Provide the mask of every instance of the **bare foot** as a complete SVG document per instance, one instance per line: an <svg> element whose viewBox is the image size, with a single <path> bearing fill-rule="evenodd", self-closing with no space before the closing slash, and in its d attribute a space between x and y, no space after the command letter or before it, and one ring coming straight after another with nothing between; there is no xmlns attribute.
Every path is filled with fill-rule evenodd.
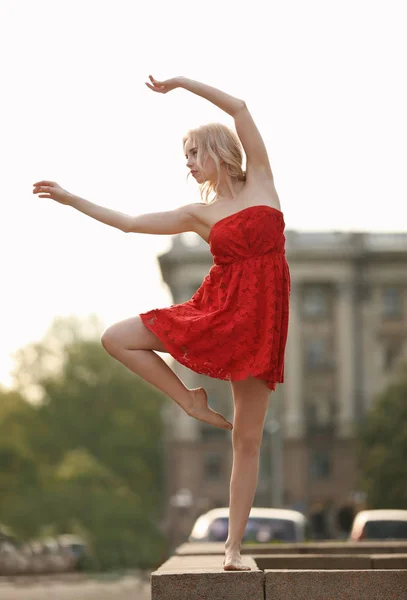
<svg viewBox="0 0 407 600"><path fill-rule="evenodd" d="M203 388L191 389L191 403L189 407L185 409L188 415L206 423L213 425L222 429L231 430L233 429L233 425L221 414L211 409L208 405L207 393Z"/></svg>
<svg viewBox="0 0 407 600"><path fill-rule="evenodd" d="M225 571L247 571L251 570L251 567L242 563L242 560L239 552L235 552L231 553L226 552L225 558L223 562L223 567Z"/></svg>

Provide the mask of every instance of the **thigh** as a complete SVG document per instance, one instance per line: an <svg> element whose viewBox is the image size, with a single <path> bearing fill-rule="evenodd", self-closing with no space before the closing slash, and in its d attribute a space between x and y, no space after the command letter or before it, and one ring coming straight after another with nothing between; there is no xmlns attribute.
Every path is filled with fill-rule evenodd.
<svg viewBox="0 0 407 600"><path fill-rule="evenodd" d="M271 391L268 387L265 381L255 377L250 377L241 381L232 381L231 383L234 406L234 434L261 439L266 415L270 398Z"/></svg>
<svg viewBox="0 0 407 600"><path fill-rule="evenodd" d="M129 350L135 350L139 349L150 350L156 350L162 352L168 352L163 344L159 339L149 328L145 326L140 316L136 316L121 321L110 326L103 334L102 340L116 346L119 346Z"/></svg>

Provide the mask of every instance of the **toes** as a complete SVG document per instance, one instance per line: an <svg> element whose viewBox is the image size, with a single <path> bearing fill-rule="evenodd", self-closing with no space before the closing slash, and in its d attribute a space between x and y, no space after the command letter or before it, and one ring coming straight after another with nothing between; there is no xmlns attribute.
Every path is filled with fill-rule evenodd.
<svg viewBox="0 0 407 600"><path fill-rule="evenodd" d="M219 414L221 413L216 413L222 420L224 424L225 428L229 429L233 429L233 424L224 417L224 415Z"/></svg>
<svg viewBox="0 0 407 600"><path fill-rule="evenodd" d="M238 565L231 563L225 564L225 562L224 561L223 566L225 571L250 571L251 569L251 567L244 565Z"/></svg>

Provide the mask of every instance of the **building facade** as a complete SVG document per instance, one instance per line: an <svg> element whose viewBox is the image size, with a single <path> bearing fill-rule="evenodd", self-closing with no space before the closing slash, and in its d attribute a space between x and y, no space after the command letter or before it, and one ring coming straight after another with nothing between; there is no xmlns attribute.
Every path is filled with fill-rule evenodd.
<svg viewBox="0 0 407 600"><path fill-rule="evenodd" d="M311 518L315 535L322 537L336 537L342 534L350 511L363 505L363 495L359 490L356 444L357 429L378 393L386 384L397 365L407 354L407 234L355 233L342 232L310 233L286 231L286 251L292 279L289 331L286 352L285 383L272 393L263 439L259 480L254 506L283 506L300 510ZM228 505L229 479L232 461L231 434L189 418L174 402L165 406L168 490L167 530L174 545L186 539L197 516L211 508ZM212 264L212 257L206 243L193 233L174 236L172 249L159 259L163 278L170 288L175 304L188 300L199 286ZM234 419L230 383L198 375L174 362L172 366L189 387L205 386L211 407Z"/></svg>

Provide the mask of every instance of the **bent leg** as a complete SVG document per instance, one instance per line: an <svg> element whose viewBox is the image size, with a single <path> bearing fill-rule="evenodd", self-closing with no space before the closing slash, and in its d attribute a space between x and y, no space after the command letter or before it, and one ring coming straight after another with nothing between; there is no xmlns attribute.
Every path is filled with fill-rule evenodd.
<svg viewBox="0 0 407 600"><path fill-rule="evenodd" d="M101 342L106 351L128 368L171 398L191 416L205 422L224 429L232 429L232 424L221 415L211 409L208 405L207 394L203 388L189 390L181 380L162 358L153 351L167 352L164 345L144 324L141 317L137 316L122 321L109 327L102 336Z"/></svg>
<svg viewBox="0 0 407 600"><path fill-rule="evenodd" d="M260 448L265 420L270 394L270 390L264 381L254 377L241 381L232 382L232 390L235 410L234 427L232 436L233 450L233 462L230 486L229 532L225 547L225 570L245 570L250 568L242 565L240 554L240 546L253 502L256 490L258 478Z"/></svg>
<svg viewBox="0 0 407 600"><path fill-rule="evenodd" d="M167 352L161 340L147 327L144 324L140 316L136 316L121 321L110 326L102 335L102 346L110 353L109 349L117 347L121 347L127 350L137 350L141 349L150 350L154 350L162 352Z"/></svg>

